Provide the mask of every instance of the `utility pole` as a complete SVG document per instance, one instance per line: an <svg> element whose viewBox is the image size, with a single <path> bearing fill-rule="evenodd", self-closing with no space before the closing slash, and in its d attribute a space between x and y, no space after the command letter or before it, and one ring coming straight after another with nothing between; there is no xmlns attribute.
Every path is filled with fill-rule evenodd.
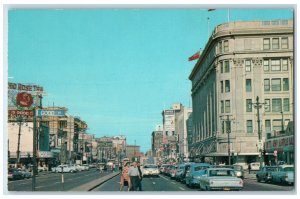
<svg viewBox="0 0 300 199"><path fill-rule="evenodd" d="M19 126L18 140L17 151L17 164L21 163L20 162L20 144L21 130L21 125L23 124L22 119L23 118L19 117L17 118L17 122Z"/></svg>
<svg viewBox="0 0 300 199"><path fill-rule="evenodd" d="M230 141L231 125L231 121L233 120L229 119L229 116L231 115L226 115L226 119L221 119L224 121L226 121L226 126L227 140L228 156L228 165L231 165L231 154L230 145Z"/></svg>
<svg viewBox="0 0 300 199"><path fill-rule="evenodd" d="M260 116L259 109L263 107L261 106L265 104L266 103L261 103L259 102L259 98L257 95L256 99L256 103L252 103L257 110L257 115L258 131L258 139L259 137L258 147L259 151L260 155L259 153L260 168L262 168L262 141L261 142L262 138L260 126Z"/></svg>
<svg viewBox="0 0 300 199"><path fill-rule="evenodd" d="M281 112L280 112L282 116L281 127L281 134L285 133L284 132L284 123L283 112L281 109Z"/></svg>

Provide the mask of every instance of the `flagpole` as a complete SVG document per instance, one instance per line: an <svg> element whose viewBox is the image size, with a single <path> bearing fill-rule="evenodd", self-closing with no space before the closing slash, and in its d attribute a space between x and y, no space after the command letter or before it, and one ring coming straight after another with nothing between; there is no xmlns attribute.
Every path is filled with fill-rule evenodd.
<svg viewBox="0 0 300 199"><path fill-rule="evenodd" d="M208 37L209 39L210 29L210 18L208 16L207 20L208 28Z"/></svg>

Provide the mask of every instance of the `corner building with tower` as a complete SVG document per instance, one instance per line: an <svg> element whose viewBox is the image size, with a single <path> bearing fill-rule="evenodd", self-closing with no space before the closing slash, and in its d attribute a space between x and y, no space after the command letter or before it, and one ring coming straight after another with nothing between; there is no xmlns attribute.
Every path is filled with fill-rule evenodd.
<svg viewBox="0 0 300 199"><path fill-rule="evenodd" d="M283 134L289 123L293 123L293 84L293 72L294 68L293 55L293 20L274 20L270 21L239 21L226 23L219 25L215 28L189 77L192 83L193 123L190 147L190 155L193 160L214 162L228 164L228 142L230 147L230 156L231 164L242 163L258 162L264 151L264 145L267 138ZM258 96L260 104L257 109L255 105ZM261 132L261 142L258 136ZM257 115L259 109L259 123ZM260 123L260 129L257 128Z"/></svg>

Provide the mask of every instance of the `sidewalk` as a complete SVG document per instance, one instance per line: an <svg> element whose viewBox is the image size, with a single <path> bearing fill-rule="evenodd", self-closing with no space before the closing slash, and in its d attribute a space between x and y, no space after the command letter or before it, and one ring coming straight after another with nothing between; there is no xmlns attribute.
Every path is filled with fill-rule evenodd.
<svg viewBox="0 0 300 199"><path fill-rule="evenodd" d="M119 175L120 172L114 172L112 173L111 173L100 178L92 181L88 183L81 185L70 190L68 191L82 191L87 192L85 191L90 191L96 187L111 179L116 176Z"/></svg>

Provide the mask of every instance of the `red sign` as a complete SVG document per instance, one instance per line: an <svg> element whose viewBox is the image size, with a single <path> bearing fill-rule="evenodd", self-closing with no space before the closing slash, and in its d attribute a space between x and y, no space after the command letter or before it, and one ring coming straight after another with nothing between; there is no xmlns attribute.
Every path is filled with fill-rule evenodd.
<svg viewBox="0 0 300 199"><path fill-rule="evenodd" d="M31 110L10 110L8 111L9 117L9 118L21 116L26 117L33 117L33 111Z"/></svg>
<svg viewBox="0 0 300 199"><path fill-rule="evenodd" d="M33 99L31 94L24 92L20 92L22 93L18 93L16 99L18 105L22 107L28 107L32 105L33 103Z"/></svg>

